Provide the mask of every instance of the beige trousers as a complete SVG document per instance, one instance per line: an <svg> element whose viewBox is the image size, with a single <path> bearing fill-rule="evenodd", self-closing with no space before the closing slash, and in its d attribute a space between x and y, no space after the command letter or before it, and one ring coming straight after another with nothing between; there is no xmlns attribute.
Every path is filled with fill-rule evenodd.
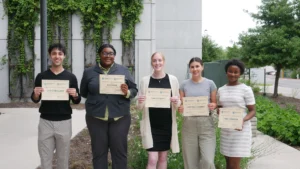
<svg viewBox="0 0 300 169"><path fill-rule="evenodd" d="M209 116L207 117L184 117L182 128L182 147L184 163L184 169L215 169L214 160L216 144L215 126L214 125L213 117Z"/></svg>
<svg viewBox="0 0 300 169"><path fill-rule="evenodd" d="M52 162L53 158L54 150L56 150L57 162L56 168L59 169L68 169L70 145L70 141L72 134L72 123L71 119L67 120L59 121L51 121L40 118L39 124L38 127L38 149L41 160L41 168L44 169L52 169Z"/></svg>

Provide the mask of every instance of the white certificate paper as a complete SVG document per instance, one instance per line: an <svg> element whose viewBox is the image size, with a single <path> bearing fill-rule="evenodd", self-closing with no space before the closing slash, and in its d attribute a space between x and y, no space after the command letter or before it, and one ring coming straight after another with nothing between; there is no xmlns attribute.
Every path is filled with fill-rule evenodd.
<svg viewBox="0 0 300 169"><path fill-rule="evenodd" d="M183 116L209 116L208 101L208 96L200 96L198 97L184 97L183 100L183 105L184 109Z"/></svg>
<svg viewBox="0 0 300 169"><path fill-rule="evenodd" d="M69 100L69 95L66 90L69 88L69 80L42 80L42 86L44 90L41 95L41 100Z"/></svg>
<svg viewBox="0 0 300 169"><path fill-rule="evenodd" d="M123 75L110 75L100 74L99 78L100 90L99 88L100 94L109 94L124 95L124 94L121 89L121 84L124 84L125 82L125 76Z"/></svg>
<svg viewBox="0 0 300 169"><path fill-rule="evenodd" d="M170 108L171 103L170 102L171 93L171 89L155 88L148 88L146 92L146 100L145 105L146 107L163 108Z"/></svg>
<svg viewBox="0 0 300 169"><path fill-rule="evenodd" d="M220 108L219 113L219 120L218 127L221 128L239 129L242 129L243 119L244 113L244 109L240 108Z"/></svg>

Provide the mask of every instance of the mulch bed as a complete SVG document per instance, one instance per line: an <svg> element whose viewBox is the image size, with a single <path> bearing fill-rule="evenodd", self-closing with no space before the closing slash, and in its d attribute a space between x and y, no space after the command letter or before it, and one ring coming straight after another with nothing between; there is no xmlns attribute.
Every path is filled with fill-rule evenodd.
<svg viewBox="0 0 300 169"><path fill-rule="evenodd" d="M291 97L287 97L280 95L277 97L275 98L271 96L273 95L267 95L268 99L269 98L273 101L280 105L281 107L294 106L299 114L300 114L300 99L295 98Z"/></svg>

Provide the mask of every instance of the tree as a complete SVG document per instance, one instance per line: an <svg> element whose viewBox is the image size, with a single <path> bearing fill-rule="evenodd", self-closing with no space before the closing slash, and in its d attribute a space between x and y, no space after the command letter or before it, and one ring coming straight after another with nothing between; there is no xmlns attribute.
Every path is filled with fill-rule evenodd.
<svg viewBox="0 0 300 169"><path fill-rule="evenodd" d="M222 48L217 44L207 35L206 35L202 37L202 60L205 62L209 62L220 59L224 58L224 52Z"/></svg>
<svg viewBox="0 0 300 169"><path fill-rule="evenodd" d="M300 14L300 4L299 0L262 0L262 5L258 9L258 14L250 13L251 17L256 20L258 25L256 28L250 29L245 33L241 34L239 38L239 44L241 45L242 55L242 60L253 66L257 66L274 65L277 72L276 73L275 83L273 96L278 97L278 83L280 72L283 68L293 69L299 66L300 56L300 24L299 20Z"/></svg>
<svg viewBox="0 0 300 169"><path fill-rule="evenodd" d="M227 59L240 58L242 57L241 48L241 47L234 43L232 47L227 47L226 50L226 57Z"/></svg>

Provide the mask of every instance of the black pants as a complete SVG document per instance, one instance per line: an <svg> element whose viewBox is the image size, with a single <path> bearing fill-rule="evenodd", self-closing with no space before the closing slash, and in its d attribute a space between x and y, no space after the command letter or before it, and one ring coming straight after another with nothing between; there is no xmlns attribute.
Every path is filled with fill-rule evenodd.
<svg viewBox="0 0 300 169"><path fill-rule="evenodd" d="M86 123L90 134L91 140L92 149L93 157L93 165L94 169L108 169L108 149L110 149L112 160L112 169L127 169L127 140L128 132L130 127L131 119L131 115L126 115L116 121L112 119L105 121L98 119L92 116L86 116Z"/></svg>

